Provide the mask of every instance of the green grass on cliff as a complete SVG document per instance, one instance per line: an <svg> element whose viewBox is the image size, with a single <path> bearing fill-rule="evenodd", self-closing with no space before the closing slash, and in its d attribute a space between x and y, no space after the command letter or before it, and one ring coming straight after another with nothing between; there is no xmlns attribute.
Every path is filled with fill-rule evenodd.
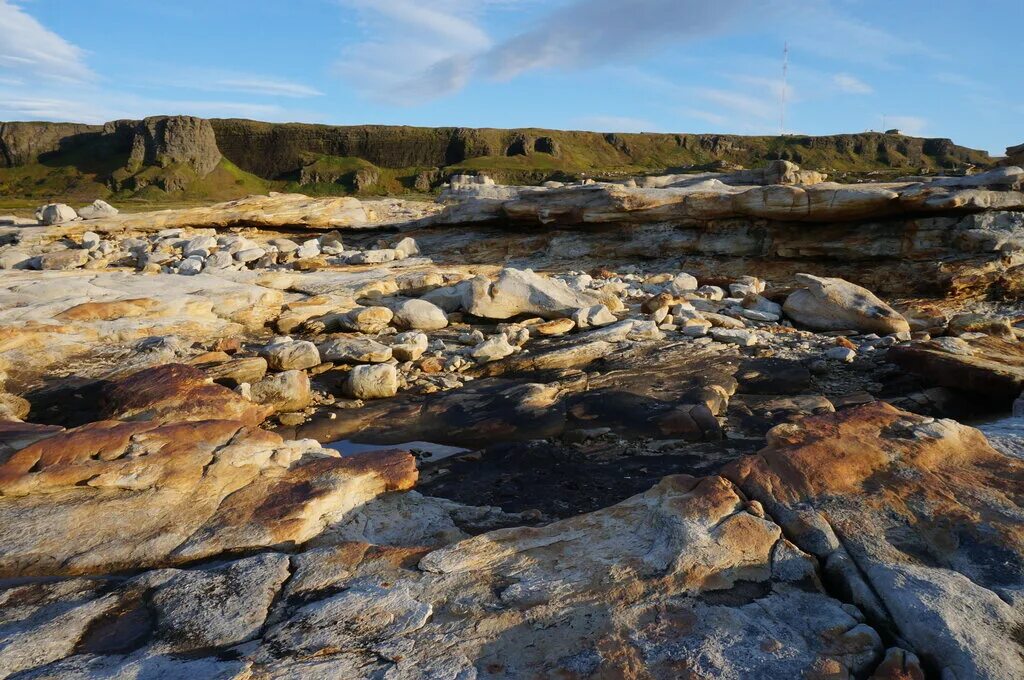
<svg viewBox="0 0 1024 680"><path fill-rule="evenodd" d="M212 120L218 144L225 157L211 174L199 179L186 167L146 167L133 174L126 169L127 155L103 151L103 147L82 147L46 155L46 160L14 168L0 168L0 207L18 201L34 204L57 200L75 204L99 198L140 203L210 202L274 190L320 195L355 194L355 176L362 171L376 175L377 181L357 192L364 196L416 194L416 176L430 170L436 179L459 173L486 174L505 184L536 184L552 179L565 181L587 177L601 178L696 171L720 162L754 169L780 157L840 179L867 175L892 176L987 165L992 162L986 153L955 146L950 142L876 133L827 136L752 136L564 131L527 128L514 130L361 126L344 127L298 124L274 124L240 120Z"/></svg>
<svg viewBox="0 0 1024 680"><path fill-rule="evenodd" d="M159 205L191 205L228 200L251 194L261 194L281 187L242 170L226 159L222 159L216 168L204 178L198 178L190 170L176 167L162 168L151 166L136 174L137 179L149 184L137 190L113 191L104 177L73 165L54 166L38 163L12 168L0 168L0 209L15 209L22 210L49 202L64 202L76 206L87 204L98 198L120 205L127 203L146 206ZM176 191L165 191L158 186L159 181L172 174L177 175L186 182L184 188Z"/></svg>

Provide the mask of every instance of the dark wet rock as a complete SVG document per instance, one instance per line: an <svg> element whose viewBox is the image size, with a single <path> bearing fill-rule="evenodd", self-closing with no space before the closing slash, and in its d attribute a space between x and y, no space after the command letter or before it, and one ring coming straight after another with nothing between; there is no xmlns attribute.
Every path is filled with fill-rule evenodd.
<svg viewBox="0 0 1024 680"><path fill-rule="evenodd" d="M953 337L943 337L891 348L886 358L904 370L919 376L927 384L969 392L992 404L994 409L1007 409L1012 402L1024 389L1024 354L1019 343L989 336L969 340Z"/></svg>

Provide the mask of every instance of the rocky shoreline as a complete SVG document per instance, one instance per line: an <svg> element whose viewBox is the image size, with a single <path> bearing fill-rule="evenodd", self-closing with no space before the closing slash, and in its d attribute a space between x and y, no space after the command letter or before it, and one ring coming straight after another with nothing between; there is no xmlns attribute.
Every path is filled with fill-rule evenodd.
<svg viewBox="0 0 1024 680"><path fill-rule="evenodd" d="M1009 412L1024 388L1020 295L1024 242L1024 169L1009 167L966 177L838 186L785 162L758 171L526 188L458 176L436 203L271 194L201 208L126 215L100 201L85 210L51 204L33 220L0 218L0 579L0 677L37 678L782 678L1014 678L1024 676L1024 458L964 423ZM340 454L357 443L373 450Z"/></svg>

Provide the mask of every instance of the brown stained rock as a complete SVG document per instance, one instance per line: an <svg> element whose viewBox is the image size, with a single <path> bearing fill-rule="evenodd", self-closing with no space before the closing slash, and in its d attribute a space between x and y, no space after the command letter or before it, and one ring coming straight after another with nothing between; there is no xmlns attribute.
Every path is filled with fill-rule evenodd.
<svg viewBox="0 0 1024 680"><path fill-rule="evenodd" d="M722 471L750 497L759 500L792 540L822 560L827 573L866 611L898 637L909 642L920 658L951 677L1007 678L1024 676L1024 651L1019 634L1024 621L1024 461L996 452L978 431L950 420L936 420L907 413L880 402L779 426L769 433L767 447L757 454L731 464Z"/></svg>
<svg viewBox="0 0 1024 680"><path fill-rule="evenodd" d="M44 425L22 422L15 420L0 420L0 465L4 462L15 452L35 442L62 431L63 427L52 425Z"/></svg>
<svg viewBox="0 0 1024 680"><path fill-rule="evenodd" d="M927 384L971 392L999 402L1006 408L1024 389L1024 345L1016 341L1008 341L991 336L969 340L947 337L890 348L887 359L905 371L919 375Z"/></svg>
<svg viewBox="0 0 1024 680"><path fill-rule="evenodd" d="M925 680L925 674L916 655L900 648L889 648L886 653L884 660L875 670L871 676L871 680Z"/></svg>
<svg viewBox="0 0 1024 680"><path fill-rule="evenodd" d="M862 677L875 668L882 655L882 641L857 610L826 595L818 581L813 560L782 537L780 528L724 478L675 475L613 506L542 526L498 529L469 538L451 524L452 518L494 513L412 493L378 496L343 517L351 522L331 542L303 546L292 557L273 551L232 561L145 572L126 580L42 582L0 591L0 603L14 604L21 619L6 630L34 644L0 647L0 672L34 669L31 677L137 676L141 664L156 677L241 677L239 668L222 668L229 653L243 664L246 677L377 678L386 672L397 678L448 677L574 677L675 679L684 671L698 677L723 677L742 667L753 677ZM219 514L226 519L265 525L321 507L318 499L296 509L287 490L269 489L260 505L236 500L250 491L252 484L229 496ZM407 488L415 471L408 455L382 452L346 459L316 459L315 465L344 462L350 479L371 473L384 488ZM435 521L447 537L419 535ZM229 520L217 534L231 536L238 526ZM340 518L338 506L320 521ZM204 479L223 471L215 462Z"/></svg>
<svg viewBox="0 0 1024 680"><path fill-rule="evenodd" d="M254 404L226 387L212 383L205 373L197 368L181 364L167 364L137 372L110 384L103 391L102 416L109 419L166 422L193 421L212 419L238 420L250 426L259 425L272 411L272 407Z"/></svg>
<svg viewBox="0 0 1024 680"><path fill-rule="evenodd" d="M838 675L868 673L882 653L877 634L859 621L858 614L822 593L807 558L782 538L777 525L748 511L749 505L724 478L678 475L665 478L653 488L613 506L543 526L499 529L424 554L414 569L407 564L412 551L349 545L307 553L295 560L296 571L286 590L301 596L298 607L266 632L253 658L256 673L285 675L308 672L313 662L325 676L372 678L383 655L394 677L459 677L518 678L549 677L647 678L724 677L740 663L754 677L813 677L814 670L826 665Z"/></svg>
<svg viewBox="0 0 1024 680"><path fill-rule="evenodd" d="M63 575L175 564L243 549L305 542L319 533L332 517L339 517L383 492L410 488L417 478L413 456L400 451L382 451L345 459L310 442L287 442L272 433L248 428L238 421L211 420L163 425L150 422L98 422L48 437L19 450L0 466L0 576Z"/></svg>
<svg viewBox="0 0 1024 680"><path fill-rule="evenodd" d="M104 302L90 302L76 305L54 316L54 318L63 321L106 321L143 316L152 310L162 306L159 301L148 298L139 298Z"/></svg>
<svg viewBox="0 0 1024 680"><path fill-rule="evenodd" d="M267 361L261 357L242 357L231 360L196 364L210 379L217 383L232 388L236 387L242 383L256 383L266 375L268 368Z"/></svg>

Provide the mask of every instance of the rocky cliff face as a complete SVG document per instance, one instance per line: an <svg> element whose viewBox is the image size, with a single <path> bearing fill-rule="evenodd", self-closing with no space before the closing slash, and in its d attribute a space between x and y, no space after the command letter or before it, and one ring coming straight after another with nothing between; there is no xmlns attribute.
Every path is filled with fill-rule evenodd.
<svg viewBox="0 0 1024 680"><path fill-rule="evenodd" d="M102 132L104 126L99 126L71 123L29 122L0 122L0 167L14 167L38 162L41 156L55 152L69 150L83 144L94 143Z"/></svg>
<svg viewBox="0 0 1024 680"><path fill-rule="evenodd" d="M539 153L563 161L559 167L593 172L629 166L664 170L667 165L687 166L723 161L752 166L777 157L811 166L874 169L890 167L931 168L989 164L988 154L955 145L949 139L927 139L872 133L821 137L793 136L786 138L672 134L612 134L529 129L514 130L380 126L335 126L300 124L274 124L234 119L213 119L212 123L221 152L239 167L267 179L278 179L302 168L304 155L313 154L360 158L384 168L440 167L456 165L486 157L526 157Z"/></svg>
<svg viewBox="0 0 1024 680"><path fill-rule="evenodd" d="M92 175L115 190L137 190L153 184L167 191L183 190L196 180L205 178L216 168L222 157L210 121L188 116L155 116L140 121L120 120L97 126L56 123L0 123L0 167L12 168L42 163L60 170L67 168Z"/></svg>
<svg viewBox="0 0 1024 680"><path fill-rule="evenodd" d="M395 126L333 126L289 123L280 124L234 119L202 119L184 116L158 116L139 121L115 121L102 126L55 123L0 123L0 168L32 164L51 153L50 162L70 162L62 153L83 148L93 158L126 155L124 175L133 175L148 167L184 167L202 178L215 168L222 154L240 168L268 180L299 180L311 157L357 159L387 169L443 168L515 174L522 181L535 181L557 175L589 175L620 172L655 171L720 163L757 167L772 159L792 160L807 167L832 172L864 172L894 168L931 170L990 164L989 154L955 145L948 139L926 139L874 133L826 136L753 137L717 135L603 133L530 129L419 128Z"/></svg>
<svg viewBox="0 0 1024 680"><path fill-rule="evenodd" d="M1019 166L1024 165L1024 144L1013 146L1006 149L1007 156L1001 164L1008 166Z"/></svg>
<svg viewBox="0 0 1024 680"><path fill-rule="evenodd" d="M122 135L131 147L127 167L129 171L136 172L147 166L153 165L165 168L175 164L184 166L192 170L200 177L204 177L216 167L222 157L210 121L189 116L161 116L147 118L141 121L115 121L104 126L104 134Z"/></svg>

